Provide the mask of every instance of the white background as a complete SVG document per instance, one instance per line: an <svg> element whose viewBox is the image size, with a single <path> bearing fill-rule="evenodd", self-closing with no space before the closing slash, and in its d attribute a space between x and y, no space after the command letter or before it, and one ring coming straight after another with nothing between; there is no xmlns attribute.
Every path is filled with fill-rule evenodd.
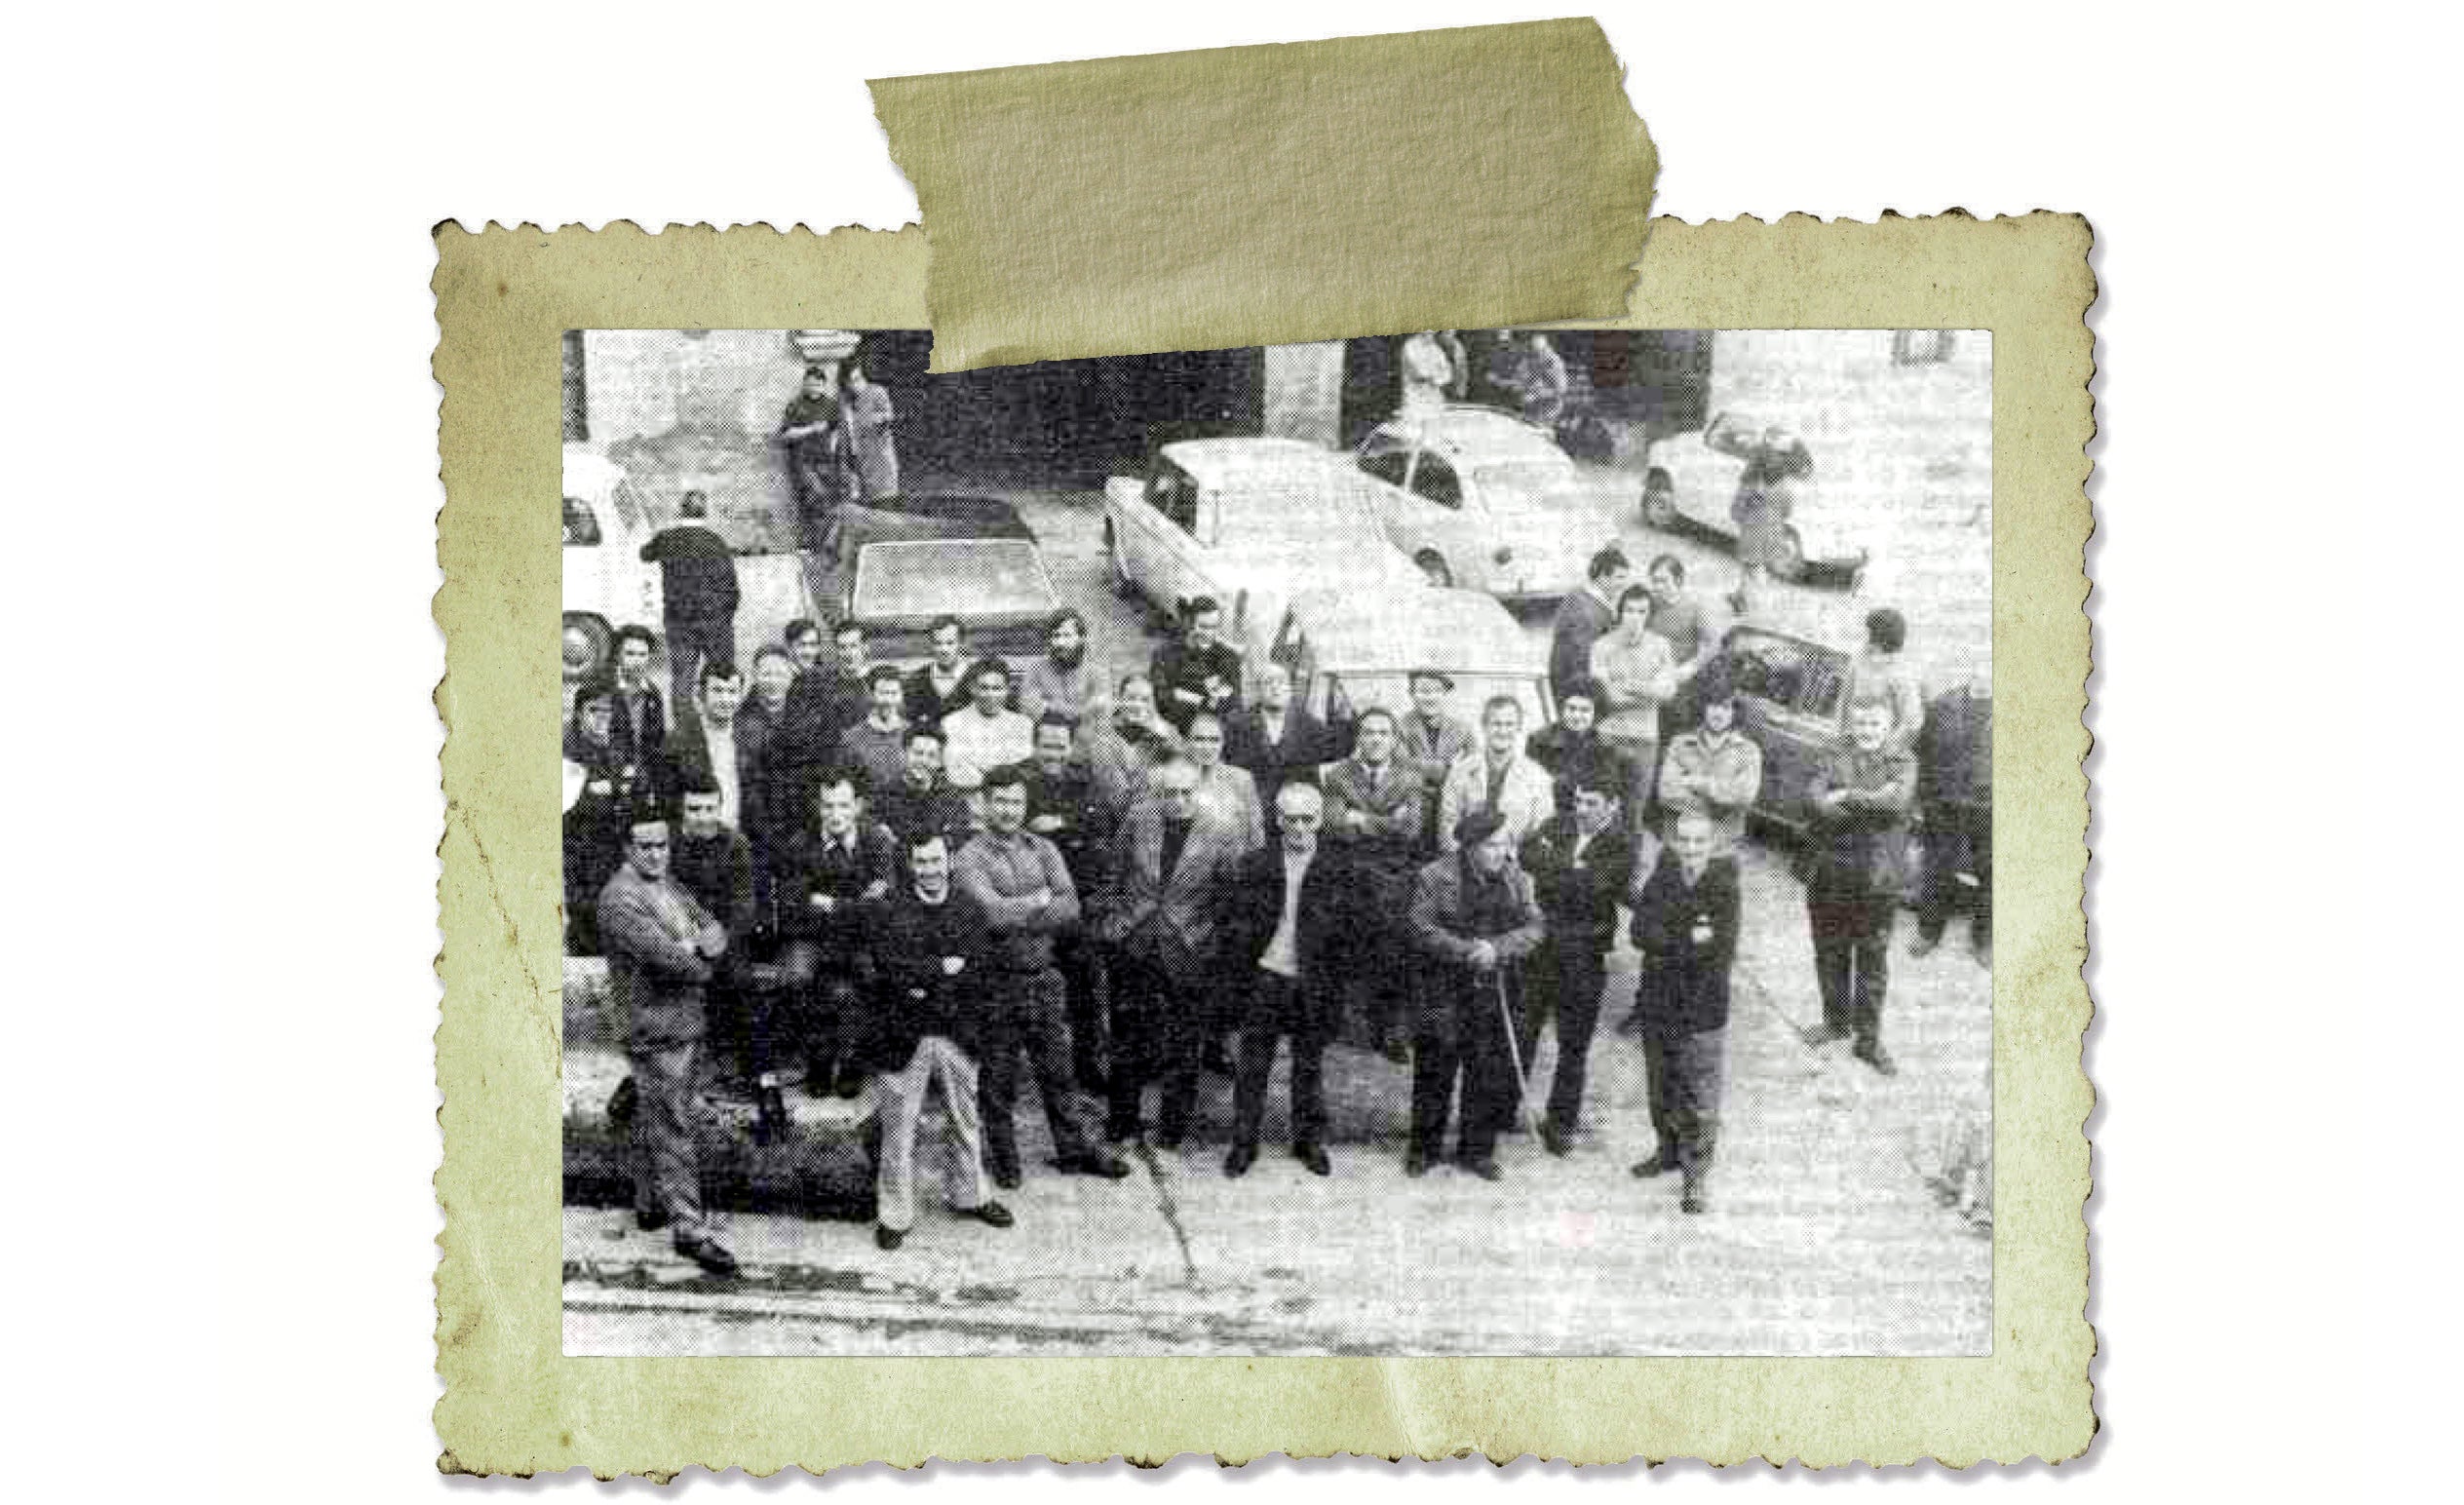
<svg viewBox="0 0 2464 1505"><path fill-rule="evenodd" d="M431 1474L432 1076L438 637L428 619L436 484L429 226L437 220L904 222L915 210L868 113L866 77L1548 16L1574 6L1260 0L1236 6L885 4L453 4L107 8L74 22L51 6L13 21L9 179L18 273L10 617L22 663L13 765L24 834L13 936L16 1369L16 1487L51 1495L350 1499L593 1486L585 1478L477 1486ZM2097 648L2093 936L2098 1400L2105 1430L2081 1462L1924 1476L1924 1485L2134 1495L2451 1490L2454 1212L2453 812L2455 443L2454 40L2427 8L1606 4L1598 7L1664 157L1658 210L1684 217L2075 209L2098 229ZM1190 1459L1161 1471L931 1468L939 1499L1275 1488L1279 1496L1732 1486L1763 1469L1282 1463L1228 1473ZM885 1497L919 1482L877 1469L835 1479L682 1485Z"/></svg>

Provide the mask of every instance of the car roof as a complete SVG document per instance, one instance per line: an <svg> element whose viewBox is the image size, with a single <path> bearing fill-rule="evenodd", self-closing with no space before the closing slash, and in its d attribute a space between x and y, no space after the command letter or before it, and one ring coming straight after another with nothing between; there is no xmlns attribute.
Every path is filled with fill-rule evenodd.
<svg viewBox="0 0 2464 1505"><path fill-rule="evenodd" d="M1295 624L1307 636L1320 668L1331 671L1405 670L1425 664L1469 673L1537 673L1542 667L1542 653L1501 603L1483 592L1419 586L1390 594L1321 588L1297 594L1290 606Z"/></svg>
<svg viewBox="0 0 2464 1505"><path fill-rule="evenodd" d="M1203 485L1213 488L1244 482L1313 478L1332 468L1349 473L1340 455L1301 440L1273 437L1240 437L1179 441L1165 444L1160 452Z"/></svg>
<svg viewBox="0 0 2464 1505"><path fill-rule="evenodd" d="M1036 535L1013 504L1001 498L958 493L929 493L890 497L847 505L842 515L850 541L859 546L879 541L923 539L1010 538L1033 539Z"/></svg>
<svg viewBox="0 0 2464 1505"><path fill-rule="evenodd" d="M1541 456L1562 460L1568 458L1548 433L1502 409L1475 405L1448 405L1416 421L1391 420L1378 431L1414 434L1424 445L1475 461Z"/></svg>

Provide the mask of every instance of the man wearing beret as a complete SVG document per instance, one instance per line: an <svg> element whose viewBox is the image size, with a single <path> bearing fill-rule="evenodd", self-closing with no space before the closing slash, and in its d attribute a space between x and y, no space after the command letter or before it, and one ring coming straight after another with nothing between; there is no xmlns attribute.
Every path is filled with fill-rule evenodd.
<svg viewBox="0 0 2464 1505"><path fill-rule="evenodd" d="M1514 1113L1521 1087L1514 1061L1519 964L1544 940L1545 927L1530 879L1517 864L1505 819L1492 807L1480 805L1462 817L1453 833L1457 850L1424 867L1416 876L1409 925L1415 946L1428 963L1415 1029L1411 1143L1404 1163L1406 1175L1418 1177L1441 1151L1461 1080L1461 1121L1456 1156L1463 1169L1489 1181L1501 1178L1493 1146Z"/></svg>

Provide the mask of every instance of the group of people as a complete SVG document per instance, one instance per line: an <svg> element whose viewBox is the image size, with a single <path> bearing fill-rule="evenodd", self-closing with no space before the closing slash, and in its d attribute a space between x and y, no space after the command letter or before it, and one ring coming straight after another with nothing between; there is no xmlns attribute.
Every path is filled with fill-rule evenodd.
<svg viewBox="0 0 2464 1505"><path fill-rule="evenodd" d="M1330 1175L1322 1059L1347 1025L1412 1070L1406 1176L1447 1161L1492 1181L1544 1028L1555 1023L1557 1061L1531 1131L1550 1154L1566 1154L1581 1129L1589 1055L1621 919L1642 965L1630 1027L1641 1036L1657 1147L1634 1174L1677 1176L1686 1212L1707 1206L1741 902L1734 849L1761 786L1761 752L1736 727L1733 698L1675 559L1655 560L1643 585L1610 549L1561 612L1552 657L1560 719L1534 732L1512 696L1485 702L1476 727L1454 717L1443 669L1412 672L1409 708L1369 707L1338 730L1297 704L1286 665L1246 662L1204 598L1146 669L1106 681L1089 662L1086 619L1064 610L1025 668L971 652L957 620L934 624L927 662L909 672L871 663L863 629L799 621L755 654L751 676L712 655L674 717L647 672L658 644L638 626L622 631L612 675L579 690L565 743L567 899L572 948L604 955L629 1007L640 1218L710 1269L734 1267L698 1200L696 1054L714 1029L722 1069L763 1092L801 1075L808 1095L875 1093L878 1243L894 1250L913 1227L916 1125L929 1096L945 1104L947 1206L997 1227L1012 1217L993 1194L1022 1183L1014 1123L1024 1060L1062 1173L1125 1177L1129 1145L1181 1146L1210 1068L1234 1081L1228 1177L1255 1165L1276 1055L1289 1049L1290 1153L1308 1173ZM1878 1032L1890 914L1873 871L1915 791L1885 665L1856 696L1851 740L1817 775L1812 910L1828 1029L1887 1073ZM1690 683L1693 724L1662 733L1678 682Z"/></svg>
<svg viewBox="0 0 2464 1505"><path fill-rule="evenodd" d="M807 366L797 396L787 405L769 439L789 477L806 548L821 548L841 505L898 495L901 487L894 425L897 413L889 391L870 379L861 346L844 360Z"/></svg>
<svg viewBox="0 0 2464 1505"><path fill-rule="evenodd" d="M1465 332L1451 329L1419 332L1405 337L1399 348L1400 383L1399 410L1405 416L1431 410L1449 402L1493 402L1512 406L1526 422L1553 430L1567 413L1570 379L1566 366L1547 331L1503 329Z"/></svg>

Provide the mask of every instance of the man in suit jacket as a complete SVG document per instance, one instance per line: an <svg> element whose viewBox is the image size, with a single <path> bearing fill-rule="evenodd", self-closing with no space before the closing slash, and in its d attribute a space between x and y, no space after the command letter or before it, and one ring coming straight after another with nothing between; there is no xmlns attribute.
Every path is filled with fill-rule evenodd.
<svg viewBox="0 0 2464 1505"><path fill-rule="evenodd" d="M724 658L709 657L702 662L700 679L691 704L680 711L665 746L664 787L672 795L682 791L688 774L695 772L715 782L720 797L720 816L729 827L745 831L758 802L751 792L758 773L758 752L743 736L739 714L747 690L743 675Z"/></svg>
<svg viewBox="0 0 2464 1505"><path fill-rule="evenodd" d="M814 797L817 821L789 841L779 858L774 889L782 945L778 960L783 986L801 1016L796 1033L804 1044L807 1094L818 1097L833 1089L849 1099L861 1092L861 1082L843 1059L857 1001L856 961L863 936L860 915L862 905L885 897L895 880L895 852L892 832L877 823L862 821L852 779L843 769L821 773Z"/></svg>
<svg viewBox="0 0 2464 1505"><path fill-rule="evenodd" d="M1233 1144L1225 1162L1226 1176L1243 1176L1254 1162L1278 1039L1290 1037L1290 1111L1293 1157L1316 1176L1331 1175L1326 1152L1321 1069L1324 1051L1337 1031L1346 956L1357 936L1360 886L1338 851L1320 843L1325 798L1313 785L1294 782L1279 792L1278 840L1245 858L1236 875L1226 918L1226 957L1247 975L1232 984L1249 989L1240 1023L1242 1045L1235 1080L1236 1108Z"/></svg>
<svg viewBox="0 0 2464 1505"><path fill-rule="evenodd" d="M1818 762L1808 788L1813 867L1805 891L1825 1022L1819 1038L1826 1043L1853 1034L1855 1055L1882 1076L1896 1075L1895 1062L1880 1042L1880 1018L1888 987L1888 959L1903 874L1906 825L1916 783L1915 757L1892 741L1892 710L1886 701L1868 698L1849 705L1847 740Z"/></svg>
<svg viewBox="0 0 2464 1505"><path fill-rule="evenodd" d="M1635 855L1621 820L1622 780L1615 774L1587 769L1571 781L1572 811L1549 819L1523 842L1520 858L1532 880L1549 934L1531 959L1527 1004L1521 1033L1521 1059L1528 1071L1544 1017L1555 1014L1558 1049L1547 1112L1539 1129L1543 1144L1553 1155L1565 1155L1579 1123L1590 1051L1605 986L1605 959L1615 941L1618 906L1634 881Z"/></svg>
<svg viewBox="0 0 2464 1505"><path fill-rule="evenodd" d="M1219 927L1243 850L1241 834L1199 814L1195 800L1197 769L1176 753L1150 774L1151 797L1133 807L1116 839L1112 891L1099 918L1098 936L1113 951L1113 1057L1108 1084L1108 1133L1115 1141L1133 1141L1143 1132L1143 1088L1158 1079L1163 1087L1159 1145L1176 1150L1194 1113L1201 1051L1215 1023L1213 971L1219 959Z"/></svg>
<svg viewBox="0 0 2464 1505"><path fill-rule="evenodd" d="M1633 1175L1647 1178L1675 1170L1682 1176L1681 1208L1690 1215L1705 1211L1707 1175L1717 1138L1717 1116L1724 1091L1730 968L1735 954L1740 913L1738 878L1733 859L1713 856L1715 835L1708 816L1689 811L1675 816L1663 853L1634 901L1632 938L1641 959L1637 992L1652 1122L1659 1138L1659 1153L1633 1166Z"/></svg>
<svg viewBox="0 0 2464 1505"><path fill-rule="evenodd" d="M721 1132L698 1091L697 1070L706 1023L703 987L728 945L725 931L669 873L670 830L662 820L636 820L629 829L625 866L605 884L597 905L599 935L607 952L614 997L629 1023L628 1050L636 1099L630 1128L636 1156L635 1212L645 1231L673 1225L675 1250L716 1276L736 1274L737 1264L701 1203L701 1155Z"/></svg>
<svg viewBox="0 0 2464 1505"><path fill-rule="evenodd" d="M1277 837L1278 795L1285 783L1293 777L1314 780L1317 766L1339 755L1326 725L1304 708L1291 705L1292 684L1288 667L1270 660L1259 665L1255 677L1255 703L1234 713L1226 721L1225 761L1251 774L1263 809L1266 840Z"/></svg>

